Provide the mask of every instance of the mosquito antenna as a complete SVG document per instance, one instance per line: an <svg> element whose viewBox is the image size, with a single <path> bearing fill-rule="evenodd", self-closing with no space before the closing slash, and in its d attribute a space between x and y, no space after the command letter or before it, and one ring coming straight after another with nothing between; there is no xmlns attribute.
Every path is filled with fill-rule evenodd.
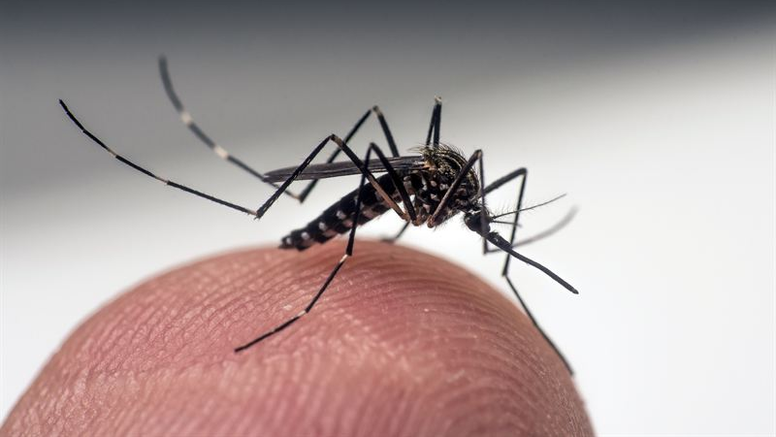
<svg viewBox="0 0 776 437"><path fill-rule="evenodd" d="M549 204L561 199L567 195L567 192L554 198L544 202L520 209L520 210L511 211L496 215L490 217L493 219L495 219L503 217L514 214L518 212L522 212L538 208ZM495 220L491 222L500 223ZM512 224L511 222L506 224Z"/></svg>
<svg viewBox="0 0 776 437"><path fill-rule="evenodd" d="M514 251L509 242L498 234L497 232L490 232L483 236L493 244L503 251L508 253L514 257L540 270L569 291L575 294L579 293L574 287L549 269L541 264Z"/></svg>
<svg viewBox="0 0 776 437"><path fill-rule="evenodd" d="M489 223L493 223L505 225L511 225L514 223L505 221L497 220L490 220ZM518 224L518 227L522 227L522 225Z"/></svg>

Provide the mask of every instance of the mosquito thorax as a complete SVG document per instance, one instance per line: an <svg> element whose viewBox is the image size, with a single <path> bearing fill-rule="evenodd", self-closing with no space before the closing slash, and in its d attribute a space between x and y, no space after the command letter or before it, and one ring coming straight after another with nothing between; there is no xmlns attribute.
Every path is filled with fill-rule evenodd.
<svg viewBox="0 0 776 437"><path fill-rule="evenodd" d="M463 167L467 164L467 160L461 152L450 146L441 144L437 146L425 146L420 149L421 154L426 162L426 166L427 170L447 179L454 180L458 175ZM476 173L471 169L467 178L469 183L478 186L478 179Z"/></svg>
<svg viewBox="0 0 776 437"><path fill-rule="evenodd" d="M458 213L471 210L477 202L479 191L479 178L476 172L470 169L447 203L447 206L434 217L431 216L458 176L466 166L468 161L461 152L448 145L441 144L437 146L424 146L420 150L426 164L421 174L424 181L424 187L415 194L428 213L423 217L429 227L434 227L444 222Z"/></svg>

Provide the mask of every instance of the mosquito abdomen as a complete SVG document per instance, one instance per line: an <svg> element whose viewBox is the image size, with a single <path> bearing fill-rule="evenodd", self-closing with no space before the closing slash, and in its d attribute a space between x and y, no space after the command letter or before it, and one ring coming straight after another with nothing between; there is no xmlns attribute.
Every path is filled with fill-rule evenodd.
<svg viewBox="0 0 776 437"><path fill-rule="evenodd" d="M302 228L293 231L282 238L280 248L289 249L305 250L317 243L324 243L337 235L347 233L354 226L358 188L344 196L315 219ZM371 184L366 183L363 188L363 194L358 221L358 225L364 224L388 211L390 207ZM401 203L401 198L390 176L386 174L377 178L378 182L383 188L397 203ZM413 183L416 178L411 175L401 175L405 180L405 187L411 196L415 191L415 185L422 182Z"/></svg>

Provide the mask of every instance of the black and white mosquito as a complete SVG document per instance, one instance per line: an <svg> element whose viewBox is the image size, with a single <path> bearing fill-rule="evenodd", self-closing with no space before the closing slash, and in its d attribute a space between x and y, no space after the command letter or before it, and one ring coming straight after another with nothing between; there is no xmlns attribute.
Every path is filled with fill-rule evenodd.
<svg viewBox="0 0 776 437"><path fill-rule="evenodd" d="M88 137L122 163L169 186L261 219L280 196L286 195L303 203L320 179L357 174L361 175L359 186L336 202L308 224L282 238L280 248L302 250L323 243L340 234L349 234L345 252L306 307L294 316L252 340L236 348L234 352L240 352L285 329L311 311L353 252L357 227L392 209L405 223L400 232L388 241L396 241L410 225L436 227L461 212L467 228L483 237L482 253L501 252L506 254L502 275L532 322L571 372L571 367L555 345L542 329L526 305L509 276L510 261L513 257L541 271L572 293L578 294L576 289L545 266L515 251L515 247L552 234L570 220L573 211L561 222L537 236L517 243L515 239L521 210L531 209L522 207L528 169L519 168L489 184L485 184L482 150L477 150L467 158L460 152L440 142L442 101L436 97L424 146L420 147L419 154L401 156L383 113L377 106L370 108L343 138L333 134L326 136L298 166L260 173L216 143L196 124L174 90L168 70L166 59L162 57L158 62L164 89L184 124L219 157L233 164L274 188L274 193L256 210L232 203L162 177L120 155L84 127L63 101L58 101L69 118ZM371 114L377 118L391 154L389 158L377 144L371 142L362 161L348 145ZM515 210L505 214L492 214L486 206L486 196L507 183L519 178L520 182ZM323 164L310 164L330 142L336 147ZM492 223L507 223L512 226L508 240L490 228ZM310 181L298 194L288 190L291 183L300 180ZM349 160L334 162L342 151ZM513 215L509 223L497 220L508 215Z"/></svg>

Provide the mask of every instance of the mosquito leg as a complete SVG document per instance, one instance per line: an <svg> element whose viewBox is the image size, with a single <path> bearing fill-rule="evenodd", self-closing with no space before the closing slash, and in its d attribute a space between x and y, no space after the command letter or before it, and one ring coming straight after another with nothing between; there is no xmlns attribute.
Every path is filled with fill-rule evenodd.
<svg viewBox="0 0 776 437"><path fill-rule="evenodd" d="M426 140L425 145L430 145L432 140L432 133L433 135L433 145L438 147L440 136L441 115L442 105L442 101L440 97L435 97L435 105L432 111L432 115Z"/></svg>
<svg viewBox="0 0 776 437"><path fill-rule="evenodd" d="M405 222L405 223L396 235L392 237L387 237L380 240L387 243L395 243L403 234L408 228L411 223L412 222Z"/></svg>
<svg viewBox="0 0 776 437"><path fill-rule="evenodd" d="M349 257L353 255L354 242L360 216L364 187L367 180L374 181L374 176L367 170L372 152L376 154L390 176L395 188L399 193L407 209L406 213L399 215L406 220L415 220L415 211L410 201L409 196L401 179L387 160L382 151L376 144L370 143L363 163L353 154L352 150L337 137L333 135L330 137L362 171L362 175L359 185L359 192L355 202L355 210L352 220L353 225L350 230L348 242L345 253L332 270L313 298L304 309L289 319L253 340L234 349L236 353L240 352L279 332L288 327L305 315L309 313L321 297ZM401 211L382 186L375 181L373 185L384 199L392 203L392 207ZM303 163L285 185L293 178L300 173L306 165ZM322 146L318 147L305 162L309 163Z"/></svg>
<svg viewBox="0 0 776 437"><path fill-rule="evenodd" d="M499 188L505 184L526 173L528 171L524 168L519 168L501 177L495 181L486 186L483 191L483 195L486 195Z"/></svg>
<svg viewBox="0 0 776 437"><path fill-rule="evenodd" d="M381 149L374 143L370 143L368 150L368 154L374 151L377 155L381 163L390 177L405 206L405 213L400 215L408 224L416 220L416 213L415 208L405 187L404 182L387 159ZM394 203L392 198L383 196L385 201L392 205ZM363 165L368 166L368 161ZM362 171L367 169L366 166Z"/></svg>
<svg viewBox="0 0 776 437"><path fill-rule="evenodd" d="M353 256L353 250L358 222L361 210L361 201L364 188L368 173L364 172L359 183L359 194L356 198L355 212L352 220L353 224L350 231L345 253L332 270L322 285L312 299L305 308L294 316L251 341L234 349L235 354L245 350L267 338L285 329L310 312L326 290L349 257ZM370 146L367 152L364 165L368 165L371 154L373 150L379 151L379 148ZM382 153L383 152L378 152L378 156Z"/></svg>
<svg viewBox="0 0 776 437"><path fill-rule="evenodd" d="M374 188L377 192L396 213L406 221L408 216L414 216L415 212L409 201L409 197L398 175L389 163L380 149L374 143L370 144L368 152L375 151L386 170L390 175L395 184L397 189L408 207L408 211L406 214L385 190L365 165L355 154L349 146L340 138L336 135L332 134L321 142L305 160L267 201L257 210L257 218L262 217L270 206L274 203L281 194L302 172L329 141L333 141L355 165Z"/></svg>
<svg viewBox="0 0 776 437"><path fill-rule="evenodd" d="M384 198L390 198L374 177L347 145L336 135L330 135L320 142L305 160L296 169L284 183L280 185L273 195L256 210L250 209L221 199L159 176L149 170L118 154L101 140L85 128L61 99L60 104L67 115L71 120L85 135L120 162L147 176L157 180L169 186L222 205L254 216L256 219L260 219L274 202L283 194L288 187L331 140L341 149L344 150L346 154L362 172L362 173ZM404 216L404 212L394 202L393 207L400 216Z"/></svg>
<svg viewBox="0 0 776 437"><path fill-rule="evenodd" d="M488 193L492 192L507 183L519 177L522 177L518 195L516 211L514 217L510 234L510 246L514 241L519 220L519 216L526 184L527 174L527 168L518 168L493 182L482 190L482 198L483 204ZM501 251L498 249L491 249L486 239L483 246L484 253L487 253ZM508 267L510 257L507 254L504 270L505 272Z"/></svg>
<svg viewBox="0 0 776 437"><path fill-rule="evenodd" d="M174 89L172 81L170 76L166 58L161 56L159 59L159 69L164 89L169 99L179 115L182 121L196 137L215 153L219 157L224 160L233 164L276 189L280 187L276 184L267 180L264 175L233 155L210 138L198 125L194 120L189 111L187 111ZM285 194L299 200L299 196L289 191L285 191Z"/></svg>
<svg viewBox="0 0 776 437"><path fill-rule="evenodd" d="M578 292L573 286L549 269L538 262L518 253L510 246L510 242L503 238L496 232L491 231L483 236L493 244L509 255L512 256L541 271L572 293L578 294ZM563 355L540 326L520 295L517 289L509 277L507 268L502 273L508 284L533 324L540 333L561 359L571 374L574 374L568 362ZM470 229L476 232L480 231L479 227L470 226Z"/></svg>
<svg viewBox="0 0 776 437"><path fill-rule="evenodd" d="M480 235L482 235L483 255L487 254L488 250L488 242L484 235L486 235L488 224L488 214L486 202L485 189L484 158L479 159L479 172L480 180L478 197L481 199L480 218Z"/></svg>
<svg viewBox="0 0 776 437"><path fill-rule="evenodd" d="M207 146L219 157L235 165L277 189L279 186L267 180L264 175L251 167L243 161L230 154L227 150L216 143L196 124L191 115L185 108L174 89L165 57L160 57L159 62L160 75L167 95L185 125ZM370 115L374 113L379 122L393 156L396 157L400 156L393 136L382 112L377 105L364 113L344 138L344 143L349 143ZM285 189L283 193L297 199L301 203L305 200L317 183L317 180L312 180L298 195ZM340 154L340 149L335 149L326 162L331 163Z"/></svg>
<svg viewBox="0 0 776 437"><path fill-rule="evenodd" d="M159 181L166 185L231 208L254 216L259 217L256 211L247 208L215 197L159 176L124 157L118 154L101 140L85 128L82 124L69 109L63 101L59 99L59 102L65 112L70 119L82 132L85 135L111 155L117 160L143 174Z"/></svg>
<svg viewBox="0 0 776 437"><path fill-rule="evenodd" d="M406 221L397 234L392 237L383 238L382 241L384 242L393 244L399 239L415 220L415 214L414 210L420 207L420 204L416 205L412 204L412 206L406 202L410 199L408 194L405 200L404 194L400 192L402 199L405 203L410 220ZM391 167L390 163L384 161L383 165L387 168ZM398 186L405 194L407 190L402 186ZM411 209L412 208L414 212L410 213Z"/></svg>
<svg viewBox="0 0 776 437"><path fill-rule="evenodd" d="M343 140L347 145L355 135L371 113L374 113L378 119L380 125L393 156L398 158L400 155L392 133L382 112L378 106L374 106L363 115L352 129L348 133ZM313 179L308 184L301 192L299 196L300 202L304 201L317 184L318 179ZM338 156L341 150L336 148L332 153L327 160L326 163L332 163Z"/></svg>
<svg viewBox="0 0 776 437"><path fill-rule="evenodd" d="M489 252L487 235L496 238L493 234L487 232L486 194L500 187L510 181L522 176L514 219L512 226L510 240L507 242L500 237L496 240L508 249L514 246L514 240L519 218L519 213L521 209L527 174L526 168L520 168L496 180L490 186L485 186L483 159L480 155L479 165L480 177L480 196L481 200L480 219L480 233L483 237L483 254ZM512 255L520 255L508 250L502 274L525 312L535 327L561 360L572 376L574 372L567 360L555 344L538 323L508 275L509 262ZM564 286L569 285L543 266L533 261L520 256L523 260L544 271ZM571 287L572 291L577 292Z"/></svg>
<svg viewBox="0 0 776 437"><path fill-rule="evenodd" d="M398 232L397 234L392 237L385 237L380 240L387 243L395 243L405 232L414 221L412 222L406 222ZM421 203L416 196L413 203L416 211L423 207L422 201Z"/></svg>
<svg viewBox="0 0 776 437"><path fill-rule="evenodd" d="M430 227L436 226L438 217L447 207L447 205L454 194L460 186L477 160L481 159L483 151L478 149L472 154L464 167L460 171L456 178L445 193L440 202L428 221Z"/></svg>
<svg viewBox="0 0 776 437"><path fill-rule="evenodd" d="M347 134L344 139L345 144L350 142L350 141L373 111L369 110L361 117L353 128ZM318 183L318 179L312 179L299 194L300 203L306 199ZM326 163L332 163L338 156L341 150L339 149L335 149L326 161Z"/></svg>
<svg viewBox="0 0 776 437"><path fill-rule="evenodd" d="M510 245L514 243L519 220L520 213L527 180L527 168L521 168L513 172L519 176L522 176L517 200L516 211L511 229L509 241ZM506 276L507 275L511 259L510 255L506 255L502 275Z"/></svg>
<svg viewBox="0 0 776 437"><path fill-rule="evenodd" d="M517 289L506 273L503 275L517 299L534 326L561 360L571 375L574 374L573 370L568 361L560 350L552 340L541 327L520 295Z"/></svg>
<svg viewBox="0 0 776 437"><path fill-rule="evenodd" d="M291 183L330 141L334 141L363 172L359 186L359 195L356 199L356 207L346 252L331 272L322 286L305 309L290 319L254 340L234 350L239 352L284 329L309 312L322 295L346 261L353 253L353 249L358 220L360 213L363 188L366 180L380 188L378 192L389 198L382 187L378 184L366 165L360 161L340 138L332 135L323 140L294 172L262 206L256 211L217 198L161 177L125 158L114 151L101 140L85 128L69 109L64 102L60 100L60 104L70 119L84 134L119 161L135 170L170 186L245 213L253 215L257 218L261 218L266 211ZM366 157L367 165L372 152L374 150L386 165L385 157L376 145L370 145ZM402 184L396 186L397 190L403 191L402 197L408 200L408 196ZM399 178L392 167L388 166L387 170L394 178ZM404 212L399 209L400 214Z"/></svg>
<svg viewBox="0 0 776 437"><path fill-rule="evenodd" d="M371 111L377 116L378 120L387 142L390 150L393 157L399 157L400 155L392 133L382 112L378 106L374 106Z"/></svg>

